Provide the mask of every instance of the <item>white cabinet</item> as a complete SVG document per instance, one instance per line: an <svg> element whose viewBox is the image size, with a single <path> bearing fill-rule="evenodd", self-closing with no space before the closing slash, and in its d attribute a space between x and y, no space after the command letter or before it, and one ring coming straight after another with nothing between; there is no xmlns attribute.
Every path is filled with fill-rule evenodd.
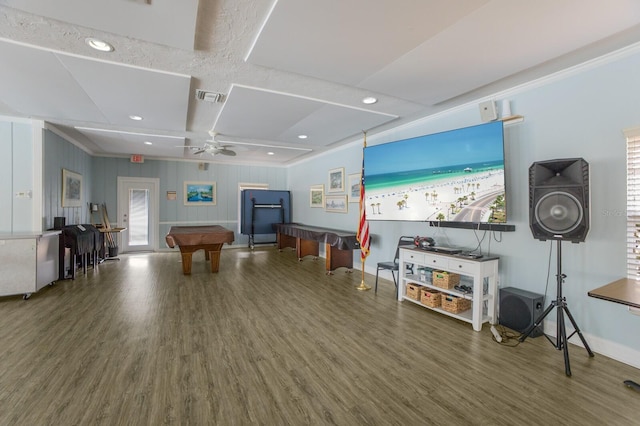
<svg viewBox="0 0 640 426"><path fill-rule="evenodd" d="M398 301L406 300L424 307L472 324L474 330L481 331L483 323L488 322L492 324L497 323L496 308L497 308L498 266L499 261L497 257L485 257L478 259L469 259L457 256L425 251L417 248L400 248L399 266L400 274L398 293ZM430 307L423 304L418 300L414 300L406 296L406 288L407 284L415 284L440 291L446 294L471 300L471 309L456 313L450 312L438 307ZM461 275L460 285L471 288L473 292L465 292L454 289L444 289L433 285L430 270L445 271Z"/></svg>
<svg viewBox="0 0 640 426"><path fill-rule="evenodd" d="M0 296L23 294L25 299L29 298L31 294L58 279L58 268L59 238L60 230L37 234L0 234Z"/></svg>

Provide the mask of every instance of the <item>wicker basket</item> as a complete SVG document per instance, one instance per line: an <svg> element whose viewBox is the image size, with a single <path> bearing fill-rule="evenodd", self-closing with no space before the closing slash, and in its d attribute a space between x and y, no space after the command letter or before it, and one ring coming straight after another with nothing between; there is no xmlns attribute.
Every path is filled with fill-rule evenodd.
<svg viewBox="0 0 640 426"><path fill-rule="evenodd" d="M445 311L453 313L457 313L465 311L471 308L471 300L451 295L443 295L441 298L441 306Z"/></svg>
<svg viewBox="0 0 640 426"><path fill-rule="evenodd" d="M445 289L449 289L454 288L455 285L459 284L460 280L460 275L458 274L442 271L433 271L432 278L432 282L434 286Z"/></svg>
<svg viewBox="0 0 640 426"><path fill-rule="evenodd" d="M414 283L410 283L406 285L406 297L411 299L414 300L419 301L420 299L421 291L420 291L422 287L419 285Z"/></svg>
<svg viewBox="0 0 640 426"><path fill-rule="evenodd" d="M441 307L441 299L442 293L436 290L427 288L423 288L421 292L421 296L420 301L423 305L430 307Z"/></svg>

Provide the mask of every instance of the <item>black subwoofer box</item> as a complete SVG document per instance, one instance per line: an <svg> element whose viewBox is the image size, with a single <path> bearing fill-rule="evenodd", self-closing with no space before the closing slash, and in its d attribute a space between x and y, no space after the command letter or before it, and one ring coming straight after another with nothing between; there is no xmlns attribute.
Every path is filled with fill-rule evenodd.
<svg viewBox="0 0 640 426"><path fill-rule="evenodd" d="M544 312L544 296L539 294L513 287L500 288L499 305L499 324L520 333L525 333L533 325L535 321ZM543 335L543 324L541 324L536 329L532 331L529 337L537 337Z"/></svg>

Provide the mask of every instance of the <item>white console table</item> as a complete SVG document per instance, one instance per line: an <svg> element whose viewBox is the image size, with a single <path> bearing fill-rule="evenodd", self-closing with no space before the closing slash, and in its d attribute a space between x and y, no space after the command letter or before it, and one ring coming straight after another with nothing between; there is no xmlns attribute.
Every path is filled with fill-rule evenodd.
<svg viewBox="0 0 640 426"><path fill-rule="evenodd" d="M400 277L399 281L398 296L399 301L406 300L424 307L472 324L474 331L481 331L483 323L488 322L492 324L497 324L497 317L498 257L485 257L478 259L474 259L428 251L416 248L400 248L399 265ZM411 283L434 289L442 292L472 300L471 309L458 313L449 312L440 308L427 306L418 301L406 297L406 285ZM420 280L419 268L425 268L456 273L461 275L461 283L473 288L473 293L466 293L453 289L445 289L434 286L428 277L425 281Z"/></svg>

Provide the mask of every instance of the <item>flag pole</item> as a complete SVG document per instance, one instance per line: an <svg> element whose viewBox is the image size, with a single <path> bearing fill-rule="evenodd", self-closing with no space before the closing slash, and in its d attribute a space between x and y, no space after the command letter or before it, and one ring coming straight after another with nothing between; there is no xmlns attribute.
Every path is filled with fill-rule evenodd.
<svg viewBox="0 0 640 426"><path fill-rule="evenodd" d="M371 289L371 287L365 284L365 261L364 257L361 261L362 265L362 279L360 284L357 288L357 290L366 291Z"/></svg>
<svg viewBox="0 0 640 426"><path fill-rule="evenodd" d="M365 260L369 253L370 242L368 222L366 218L365 190L364 173L364 148L366 148L366 131L363 131L363 154L360 184L360 196L359 200L360 212L359 225L357 235L357 239L360 245L361 255L362 277L361 283L356 289L362 291L370 290L372 288L366 285L365 280Z"/></svg>

